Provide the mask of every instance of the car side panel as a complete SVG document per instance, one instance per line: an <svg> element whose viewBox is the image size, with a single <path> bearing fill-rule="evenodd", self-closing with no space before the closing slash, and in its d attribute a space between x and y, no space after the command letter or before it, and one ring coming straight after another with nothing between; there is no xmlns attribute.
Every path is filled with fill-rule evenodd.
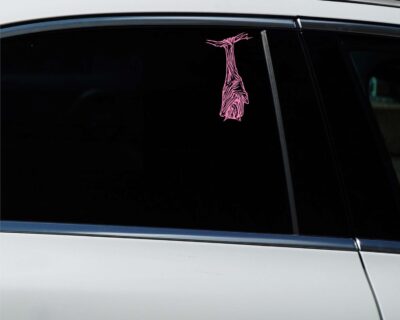
<svg viewBox="0 0 400 320"><path fill-rule="evenodd" d="M212 243L97 237L1 233L0 238L1 294L0 316L2 320L42 319L186 319L327 319L379 319L374 300L360 262L357 252Z"/></svg>
<svg viewBox="0 0 400 320"><path fill-rule="evenodd" d="M384 318L386 320L395 320L399 319L400 313L400 255L398 254L367 252L362 252L361 254L368 274L376 295L379 304Z"/></svg>

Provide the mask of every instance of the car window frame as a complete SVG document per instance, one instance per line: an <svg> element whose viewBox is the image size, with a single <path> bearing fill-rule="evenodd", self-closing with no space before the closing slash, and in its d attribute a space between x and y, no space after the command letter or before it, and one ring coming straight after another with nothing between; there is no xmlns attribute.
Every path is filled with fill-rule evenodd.
<svg viewBox="0 0 400 320"><path fill-rule="evenodd" d="M48 19L2 25L0 39L18 35L53 30L60 30L93 26L107 26L144 25L159 26L163 25L242 26L256 26L271 29L296 30L300 32L304 30L320 30L395 36L400 38L400 26L387 25L323 19L313 19L298 17L254 16L200 15L202 16L180 14L176 15L145 15L104 16L76 17ZM300 235L283 235L257 234L246 235L240 231L240 235L245 238L239 241L230 239L230 231L226 240L218 235L212 235L223 242L232 243L241 243L286 246L304 246L304 240L314 243L309 247L325 249L344 249L336 243L342 238L322 237L312 237ZM120 236L107 226L87 226L89 230L79 232L84 226L74 226L62 224L47 224L26 222L0 221L0 232L27 232L73 234ZM190 241L209 241L206 235L201 235L200 238L192 239L190 235L193 230L182 230L178 231L164 231L175 240L184 240L185 236ZM349 238L347 244L351 243L349 248L346 244L346 249L355 250L362 245L357 246L356 239ZM138 231L133 227L124 231L131 237L137 237ZM289 237L289 241L276 240ZM162 228L157 228L157 231L163 233ZM320 239L324 239L324 244L319 243ZM266 242L259 239L266 237ZM143 238L149 238L146 234ZM250 240L254 238L258 240ZM290 167L285 169L290 170Z"/></svg>

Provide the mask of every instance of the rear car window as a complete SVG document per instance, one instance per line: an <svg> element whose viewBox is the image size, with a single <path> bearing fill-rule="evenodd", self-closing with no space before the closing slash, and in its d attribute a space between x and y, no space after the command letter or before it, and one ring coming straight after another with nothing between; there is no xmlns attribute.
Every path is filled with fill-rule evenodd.
<svg viewBox="0 0 400 320"><path fill-rule="evenodd" d="M356 70L361 85L366 96L369 101L384 139L398 180L400 176L400 41L381 41L364 44L353 42L350 53L353 64Z"/></svg>
<svg viewBox="0 0 400 320"><path fill-rule="evenodd" d="M348 210L342 188L340 175L334 160L332 144L326 129L326 118L319 101L316 88L313 82L307 59L307 55L299 33L280 30L269 31L269 36L272 57L282 110L291 171L300 233L307 235L334 236L349 236L351 231L349 227Z"/></svg>
<svg viewBox="0 0 400 320"><path fill-rule="evenodd" d="M2 40L1 55L2 189L2 219L15 220L144 226L282 233L292 233L278 132L260 33L257 29L173 27L156 28L124 27L120 28L96 28L47 32L13 37ZM245 32L249 37L235 43L232 53L222 44L214 45L206 40L219 41L237 36Z"/></svg>
<svg viewBox="0 0 400 320"><path fill-rule="evenodd" d="M356 35L343 33L308 31L305 36L311 54L313 65L321 92L325 110L343 180L356 236L364 238L394 240L400 240L399 232L400 224L399 154L400 139L399 93L400 75L399 71L400 43L398 38L368 35Z"/></svg>

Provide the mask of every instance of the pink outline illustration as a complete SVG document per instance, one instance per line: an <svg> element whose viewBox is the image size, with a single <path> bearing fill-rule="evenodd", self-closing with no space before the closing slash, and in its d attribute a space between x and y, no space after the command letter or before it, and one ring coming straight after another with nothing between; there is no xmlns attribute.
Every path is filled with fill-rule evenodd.
<svg viewBox="0 0 400 320"><path fill-rule="evenodd" d="M208 40L205 43L218 47L224 48L226 57L226 74L222 92L222 102L219 115L225 120L230 119L240 121L244 114L244 104L249 104L248 92L246 91L241 77L238 72L235 59L234 50L234 44L239 41L252 39L250 38L247 33L241 33L236 36L224 39L220 41Z"/></svg>

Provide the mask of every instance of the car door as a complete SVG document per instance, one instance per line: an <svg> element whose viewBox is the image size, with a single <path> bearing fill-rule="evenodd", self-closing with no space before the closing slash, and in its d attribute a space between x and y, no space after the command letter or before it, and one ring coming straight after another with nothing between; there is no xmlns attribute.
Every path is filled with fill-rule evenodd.
<svg viewBox="0 0 400 320"><path fill-rule="evenodd" d="M2 191L0 310L2 319L160 319L269 319L379 319L379 312L349 227L346 200L329 135L298 31L291 19L277 19L176 16L119 17L65 19L4 27L2 34Z"/></svg>

